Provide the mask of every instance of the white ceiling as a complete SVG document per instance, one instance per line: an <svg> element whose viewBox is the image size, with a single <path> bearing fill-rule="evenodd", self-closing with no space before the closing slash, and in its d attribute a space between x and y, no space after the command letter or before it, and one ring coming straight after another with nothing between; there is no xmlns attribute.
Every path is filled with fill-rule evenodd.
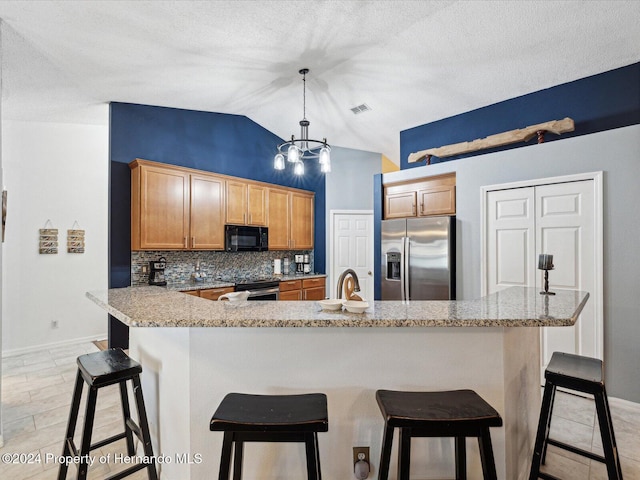
<svg viewBox="0 0 640 480"><path fill-rule="evenodd" d="M378 152L399 161L399 131L520 95L640 61L640 1L177 1L2 1L3 119L106 124L103 104L111 100L245 115L284 139L299 132L298 122L302 117L302 82L297 70L307 66L311 71L307 78L307 115L312 139L326 137L332 145ZM356 116L349 108L366 103L373 110Z"/></svg>

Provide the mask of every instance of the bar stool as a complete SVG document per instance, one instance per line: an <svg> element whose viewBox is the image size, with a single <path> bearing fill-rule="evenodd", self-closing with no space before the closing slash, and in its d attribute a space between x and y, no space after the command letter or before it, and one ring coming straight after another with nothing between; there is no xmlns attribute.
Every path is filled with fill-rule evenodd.
<svg viewBox="0 0 640 480"><path fill-rule="evenodd" d="M233 480L241 480L242 474L243 446L244 442L304 442L306 447L307 480L321 480L320 460L317 433L328 431L327 399L325 394L318 393L294 395L257 395L230 393L225 396L210 421L210 431L224 431L219 480L228 480L230 470L232 447L234 447Z"/></svg>
<svg viewBox="0 0 640 480"><path fill-rule="evenodd" d="M574 453L606 464L609 479L623 480L609 406L603 378L603 362L598 359L566 353L554 352L545 372L545 384L540 416L529 479L534 480L539 478L557 480L554 476L540 471L541 465L545 463L547 448L549 444ZM604 457L562 442L549 438L554 399L557 387L564 388L593 395L594 397L604 453Z"/></svg>
<svg viewBox="0 0 640 480"><path fill-rule="evenodd" d="M466 437L477 437L479 445L484 478L493 480L497 478L489 428L502 426L502 420L497 411L472 390L464 390L433 392L415 392L378 390L375 395L385 422L385 429L382 445L379 475L378 480L387 480L388 476L394 431L396 427L400 429L398 464L398 480L409 480L411 445L411 437L455 437L456 480L466 479Z"/></svg>
<svg viewBox="0 0 640 480"><path fill-rule="evenodd" d="M77 480L85 480L87 476L89 452L118 440L126 438L128 456L136 455L133 440L133 433L142 441L145 457L152 460L137 464L107 479L112 480L124 478L144 468L148 469L147 473L150 480L157 480L157 475L139 375L142 370L141 365L130 358L120 349L110 349L94 353L83 355L77 358L78 370L65 439L62 456L79 456ZM91 439L98 389L119 383L125 432L91 444ZM79 452L73 440L84 383L89 387L83 431ZM140 426L131 419L126 383L128 379L132 381ZM68 468L68 464L61 463L57 480L65 480Z"/></svg>

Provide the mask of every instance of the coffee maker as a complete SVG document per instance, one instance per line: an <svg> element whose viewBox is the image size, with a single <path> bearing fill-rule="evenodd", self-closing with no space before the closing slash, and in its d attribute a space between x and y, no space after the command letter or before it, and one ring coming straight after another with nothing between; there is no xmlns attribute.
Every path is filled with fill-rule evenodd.
<svg viewBox="0 0 640 480"><path fill-rule="evenodd" d="M310 258L309 254L298 254L294 256L296 267L296 273L310 273Z"/></svg>
<svg viewBox="0 0 640 480"><path fill-rule="evenodd" d="M166 258L161 256L158 260L149 262L150 271L149 276L149 285L163 286L167 285L164 272L166 267Z"/></svg>

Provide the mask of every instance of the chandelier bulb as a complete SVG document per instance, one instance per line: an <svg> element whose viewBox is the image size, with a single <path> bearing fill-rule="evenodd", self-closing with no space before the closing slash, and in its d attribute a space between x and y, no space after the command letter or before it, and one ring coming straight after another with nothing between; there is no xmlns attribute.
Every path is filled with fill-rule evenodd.
<svg viewBox="0 0 640 480"><path fill-rule="evenodd" d="M294 144L293 144L289 146L287 153L287 160L290 162L295 163L299 161L299 151L298 147Z"/></svg>
<svg viewBox="0 0 640 480"><path fill-rule="evenodd" d="M302 161L298 161L295 163L294 170L294 174L300 176L304 175L304 164Z"/></svg>
<svg viewBox="0 0 640 480"><path fill-rule="evenodd" d="M281 154L277 154L274 158L274 169L277 170L284 170L285 168L285 163L284 156Z"/></svg>

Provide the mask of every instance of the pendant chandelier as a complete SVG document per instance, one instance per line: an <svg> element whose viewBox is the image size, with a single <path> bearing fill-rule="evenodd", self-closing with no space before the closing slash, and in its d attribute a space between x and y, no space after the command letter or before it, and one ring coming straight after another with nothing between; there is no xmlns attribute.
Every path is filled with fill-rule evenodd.
<svg viewBox="0 0 640 480"><path fill-rule="evenodd" d="M294 168L294 174L299 175L304 175L304 160L318 159L322 172L326 173L331 171L330 148L325 138L321 141L308 138L308 130L310 122L306 118L306 75L310 69L304 68L298 71L303 77L303 119L299 122L301 129L301 133L300 138L296 139L293 134L290 140L278 145L278 151L274 157L274 169L279 170L284 170L286 163L292 163Z"/></svg>

